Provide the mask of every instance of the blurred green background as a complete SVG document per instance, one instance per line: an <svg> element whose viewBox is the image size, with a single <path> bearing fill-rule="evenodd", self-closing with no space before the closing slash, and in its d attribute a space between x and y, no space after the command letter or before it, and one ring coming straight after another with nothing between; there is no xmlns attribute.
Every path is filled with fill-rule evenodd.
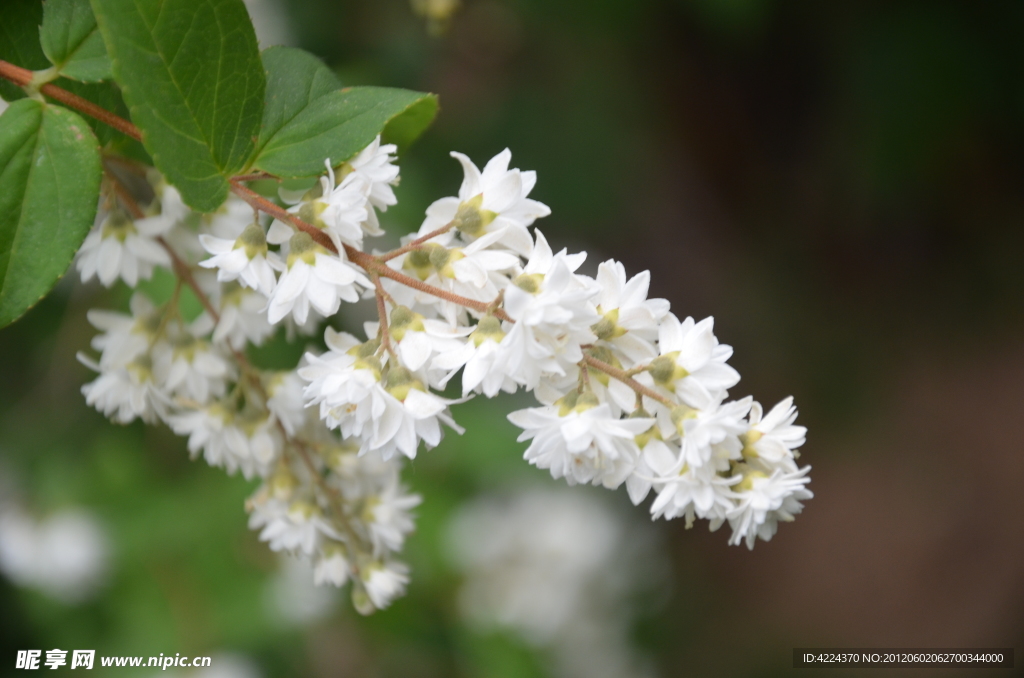
<svg viewBox="0 0 1024 678"><path fill-rule="evenodd" d="M744 377L734 392L769 404L793 394L810 435L801 460L813 466L812 499L799 519L753 550L726 546L727 534L662 522L654 526L671 567L670 582L628 616L630 640L656 676L789 676L793 646L1019 647L1024 630L1024 442L1024 2L837 2L750 0L466 0L437 37L406 0L255 0L251 3L265 46L285 41L317 53L349 83L400 86L437 92L443 109L434 127L403 160L399 202L381 221L397 233L416 229L430 201L456 192L462 173L448 151L461 150L481 164L508 145L516 167L538 170L536 197L554 210L540 226L555 246L589 250L589 267L613 255L632 273L652 270L652 295L669 298L677 315L715 316L717 336L737 349L732 363ZM94 333L84 317L88 307L123 305L126 295L83 286L69 276L50 297L0 336L0 475L25 507L40 517L73 505L98 515L111 540L110 576L97 596L72 606L0 578L0 674L11 673L16 649L93 648L105 655L236 652L252 658L264 676L557 676L549 649L533 647L514 633L480 629L460 615L456 600L461 578L446 550L452 512L473 497L559 483L520 460L523 448L503 416L521 400L473 401L454 409L467 434L452 436L407 467L406 480L426 498L405 555L413 570L409 594L384 612L361 619L343 598L313 623L289 623L270 610L279 562L247 529L242 505L253 484L189 460L183 442L164 428L112 425L86 407L78 388L91 377L73 358ZM645 521L622 492L605 499L634 520Z"/></svg>

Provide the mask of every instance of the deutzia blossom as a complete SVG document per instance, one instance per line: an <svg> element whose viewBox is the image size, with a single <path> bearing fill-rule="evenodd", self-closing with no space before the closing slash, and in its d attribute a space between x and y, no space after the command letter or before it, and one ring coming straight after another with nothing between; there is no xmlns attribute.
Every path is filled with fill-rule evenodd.
<svg viewBox="0 0 1024 678"><path fill-rule="evenodd" d="M300 232L290 237L287 269L282 275L270 299L268 310L269 321L275 325L290 313L299 324L305 323L311 306L321 315L327 317L338 311L341 299L352 303L360 299L356 284L372 289L372 284L360 273L346 261L314 242L308 234Z"/></svg>
<svg viewBox="0 0 1024 678"><path fill-rule="evenodd" d="M322 511L310 501L299 499L288 501L265 495L259 496L251 501L252 507L249 523L250 529L261 529L259 537L261 541L267 541L271 550L278 551L297 552L310 557L316 552L324 537L339 541L341 537L336 531L324 518Z"/></svg>
<svg viewBox="0 0 1024 678"><path fill-rule="evenodd" d="M491 302L508 285L509 275L519 266L520 260L514 253L494 247L505 231L500 230L480 237L465 247L459 247L457 242L451 242L451 247L443 245L438 241L450 242L447 234L435 237L418 248L389 262L391 267L418 278L428 284L473 300ZM455 324L465 317L465 309L456 304L386 279L383 284L397 303L415 308L423 306L426 313L436 308L449 323Z"/></svg>
<svg viewBox="0 0 1024 678"><path fill-rule="evenodd" d="M238 280L241 285L257 290L267 297L272 295L276 282L274 268L281 268L281 263L275 252L268 252L265 234L262 226L258 223L251 223L243 228L234 239L216 237L205 233L198 236L205 250L214 256L200 263L201 266L218 270L218 280L224 282Z"/></svg>
<svg viewBox="0 0 1024 678"><path fill-rule="evenodd" d="M314 584L318 586L326 584L330 584L339 587L343 586L348 580L351 566L346 558L340 544L328 541L316 558L314 568Z"/></svg>
<svg viewBox="0 0 1024 678"><path fill-rule="evenodd" d="M77 266L84 283L96 276L105 287L110 287L119 277L132 288L140 281L152 277L154 266L170 267L170 257L155 239L166 233L176 222L170 216L160 215L133 221L123 210L115 209L110 211L86 238L79 250Z"/></svg>
<svg viewBox="0 0 1024 678"><path fill-rule="evenodd" d="M708 519L712 530L729 521L733 544L771 538L780 520L791 520L808 497L808 468L797 469L796 451L806 439L790 397L765 414L751 398L728 400L740 376L727 362L733 350L717 341L711 318L678 320L664 299L649 299L650 273L628 276L624 265L612 259L599 264L596 279L578 272L587 253L553 252L543 234L529 228L551 210L530 198L537 175L512 168L507 148L480 170L466 156L453 152L465 171L457 196L434 201L417 233L390 252L363 252L364 236L382 234L377 213L397 203L395 146L377 139L337 167L324 158L325 173L307 192L278 191L300 223L242 190L208 214L192 214L176 190L152 170L152 193L133 198L111 175L100 203L108 210L85 241L77 264L84 280L96 277L108 287L119 277L132 286L161 266L169 269L159 281L131 298L131 314L90 310L97 359L80 358L99 375L82 389L88 403L119 423L163 421L186 440L192 458L262 481L246 503L250 526L271 549L293 555L307 583L351 586L352 603L363 614L386 607L406 590L409 568L396 558L415 525L413 510L422 500L402 485L402 464L441 442L444 424L461 433L448 408L478 393L529 391L539 403L507 416L521 430L525 460L570 484L588 483L614 489L625 482L630 499L639 504L654 490L652 517ZM552 562L562 573L546 587L527 581L534 594L499 600L507 621L516 621L534 637L575 634L583 606L543 605L524 615L521 600L547 604L550 591L568 591L575 602L588 601L615 541L601 512L576 511L568 524L549 521L551 502L540 502L529 515L556 527L541 534L539 566L521 570L529 578ZM261 367L287 352L251 350L276 332L292 343L320 331L325 318L337 327L341 301L376 301L376 322L364 322L366 340L325 327L326 348L278 371ZM595 529L570 559L565 558L565 531L586 534L574 522L588 519ZM520 533L510 528L484 544L512 542L511 555L531 552L514 544ZM587 675L607 672L602 654L587 650ZM461 375L462 400L447 399L440 392ZM150 216L133 222L121 209L143 204ZM257 209L280 215L266 231ZM493 570L499 561L484 557L477 563Z"/></svg>
<svg viewBox="0 0 1024 678"><path fill-rule="evenodd" d="M791 396L778 403L767 415L762 418L762 409L760 403L752 403L749 419L750 429L742 436L743 448L743 456L749 460L758 459L764 463L786 465L789 470L796 470L794 458L796 449L805 443L806 435L806 427L793 425L798 413Z"/></svg>
<svg viewBox="0 0 1024 678"><path fill-rule="evenodd" d="M360 571L360 582L362 586L362 592L358 591L353 594L353 601L357 609L364 614L371 612L375 609L383 609L389 606L394 599L404 594L405 589L409 581L407 566L397 561L388 561L383 563L373 563Z"/></svg>
<svg viewBox="0 0 1024 678"><path fill-rule="evenodd" d="M369 206L367 194L370 190L370 184L362 173L352 172L344 176L339 183L335 184L335 173L328 158L325 162L327 173L313 188L302 194L281 190L281 196L286 202L295 203L289 210L307 223L317 227L326 233L340 252L345 244L361 249L364 232L368 232L372 235L380 235L380 230L367 223L373 208ZM279 221L274 221L268 234L268 241L279 245L290 237L291 227Z"/></svg>
<svg viewBox="0 0 1024 678"><path fill-rule="evenodd" d="M181 396L201 405L206 404L211 396L218 397L225 392L226 382L233 368L224 357L202 337L211 330L212 320L205 316L200 316L191 326L178 332L167 341L158 343L153 350L154 371L159 381L169 394Z"/></svg>
<svg viewBox="0 0 1024 678"><path fill-rule="evenodd" d="M139 418L148 423L154 423L164 417L169 403L168 397L158 385L153 373L152 362L147 354L142 354L123 367L106 369L80 353L77 358L89 368L99 372L99 378L81 387L87 403L118 423L127 424Z"/></svg>
<svg viewBox="0 0 1024 678"><path fill-rule="evenodd" d="M228 346L235 350L242 350L248 342L259 347L274 330L266 315L266 300L258 293L238 285L231 284L224 287L222 291L219 306L219 320L214 330L212 338L214 342L226 342Z"/></svg>
<svg viewBox="0 0 1024 678"><path fill-rule="evenodd" d="M462 164L465 176L457 197L443 198L433 203L427 210L427 217L419 231L422 235L454 221L456 229L465 237L474 239L487 233L504 229L500 242L520 254L529 255L533 243L527 229L536 219L550 215L550 209L544 204L527 198L536 183L536 173L532 171L508 170L512 152L506 149L489 161L482 172L467 156L456 152L450 154Z"/></svg>
<svg viewBox="0 0 1024 678"><path fill-rule="evenodd" d="M392 345L396 351L402 365L415 372L430 365L432 356L456 349L462 345L462 340L473 328L453 326L446 322L434 319L428 319L404 306L395 306L391 312L389 322L389 333ZM364 325L367 336L376 336L379 327L378 323L369 322Z"/></svg>
<svg viewBox="0 0 1024 678"><path fill-rule="evenodd" d="M390 206L398 203L392 187L399 183L399 168L394 164L397 148L395 144L381 144L381 138L378 134L375 140L344 165L365 180L367 198L371 206L383 212ZM384 232L380 228L375 209L367 209L367 219L364 227L369 235L380 235Z"/></svg>
<svg viewBox="0 0 1024 678"><path fill-rule="evenodd" d="M565 375L568 368L583 359L581 345L597 341L590 327L599 319L592 301L597 292L592 280L573 274L585 259L585 253L570 255L564 250L554 255L542 234L537 230L534 251L522 273L515 277L505 292L505 310L516 322L502 342L508 349L508 364L501 367L529 390L535 388L543 375Z"/></svg>
<svg viewBox="0 0 1024 678"><path fill-rule="evenodd" d="M524 430L517 440L533 440L524 455L525 459L539 468L548 468L555 479L565 477L569 484L584 483L600 484L612 489L618 487L634 469L638 454L635 437L649 429L655 420L642 418L622 419L613 416L608 404L599 404L592 394L577 395L571 391L563 400L551 406L516 411L507 416L510 421Z"/></svg>
<svg viewBox="0 0 1024 678"><path fill-rule="evenodd" d="M739 374L726 362L732 354L732 347L719 343L713 332L713 318L706 318L698 323L688 316L681 324L674 314L669 313L662 322L659 331L659 348L662 356L651 363L650 372L656 382L672 391L691 407L701 408L723 397L727 389L735 385L740 379Z"/></svg>
<svg viewBox="0 0 1024 678"><path fill-rule="evenodd" d="M502 328L501 322L493 316L487 315L475 327L465 343L458 347L438 355L432 362L432 367L450 372L441 380L440 385L444 386L460 368L464 368L461 379L464 398L472 391L482 392L488 397L494 397L499 390L511 393L516 391L517 385L513 375L506 370L510 362L503 352L502 341L506 334Z"/></svg>
<svg viewBox="0 0 1024 678"><path fill-rule="evenodd" d="M624 265L611 259L600 264L596 280L600 292L596 300L597 311L602 317L592 328L598 339L611 345L614 350L620 352L631 361L642 362L654 359L658 355L653 342L658 338L658 325L669 314L669 302L663 299L647 299L651 273L644 271L627 280Z"/></svg>
<svg viewBox="0 0 1024 678"><path fill-rule="evenodd" d="M785 471L778 469L768 476L758 470L748 470L739 484L734 488L738 496L738 505L727 514L733 533L728 543L736 545L745 540L748 549L752 549L757 536L768 542L776 532L778 520L792 521L795 515L801 512L803 507L801 500L812 499L813 493L805 487L810 481L806 474L810 471L810 466L794 471Z"/></svg>
<svg viewBox="0 0 1024 678"><path fill-rule="evenodd" d="M169 417L168 423L177 435L188 436L188 447L194 459L201 451L208 464L226 469L230 475L239 469L247 480L256 475L265 475L278 454L282 444L273 419L257 411L233 413L219 403L208 407Z"/></svg>

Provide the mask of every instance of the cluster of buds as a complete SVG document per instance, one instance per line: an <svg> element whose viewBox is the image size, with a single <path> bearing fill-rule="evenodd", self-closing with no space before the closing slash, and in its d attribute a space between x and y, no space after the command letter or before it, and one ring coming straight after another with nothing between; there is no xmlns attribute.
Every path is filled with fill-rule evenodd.
<svg viewBox="0 0 1024 678"><path fill-rule="evenodd" d="M766 414L753 399L727 400L740 375L726 363L733 350L717 342L711 320L677 319L664 299L648 299L649 273L628 277L621 262L601 262L595 278L578 272L587 253L554 252L533 222L551 211L530 197L537 174L510 168L509 150L496 156L482 169L457 152L465 177L458 195L433 202L419 231L388 253L369 253L363 239L382 234L378 214L396 203L395 147L376 141L348 162L333 167L307 192L280 191L281 207L241 187L216 214L192 215L173 188L151 176L154 199L143 209L112 176L102 212L77 261L84 281L94 276L109 287L119 278L132 287L163 266L177 275L175 294L160 306L135 293L129 315L93 310L88 318L102 333L92 341L99 358L81 358L100 375L82 389L89 403L116 421L162 421L188 440L189 451L215 466L264 481L249 501L250 524L272 548L311 559L317 583L352 584L352 601L362 613L385 607L405 590L408 568L395 557L414 526L410 511L421 501L400 484L401 461L439 444L446 428L460 432L449 407L474 396L531 390L539 405L508 415L530 442L524 458L567 482L626 488L635 504L654 490L653 517L708 518L712 529L729 522L732 544L772 538L779 520L791 520L809 497L807 467L797 467L797 449L805 439L790 398ZM326 352L306 354L294 371L262 371L245 359L246 346L262 344L282 324L289 336L315 333L342 305L365 299L376 304L378 319L364 327L365 337L325 329ZM204 306L197 318L183 318L178 294L188 286ZM442 396L455 376L460 376L462 398Z"/></svg>

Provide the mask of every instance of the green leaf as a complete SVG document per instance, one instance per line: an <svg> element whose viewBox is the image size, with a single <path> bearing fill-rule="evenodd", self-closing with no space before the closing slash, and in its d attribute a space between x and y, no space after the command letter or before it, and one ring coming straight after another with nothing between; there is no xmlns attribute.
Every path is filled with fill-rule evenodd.
<svg viewBox="0 0 1024 678"><path fill-rule="evenodd" d="M266 76L267 87L258 147L263 148L268 141L315 100L341 88L341 82L333 72L319 59L305 50L287 47L272 47L262 52L261 57Z"/></svg>
<svg viewBox="0 0 1024 678"><path fill-rule="evenodd" d="M42 3L38 0L0 0L0 58L15 65L32 70L46 69L50 64L39 45L39 26L42 21ZM0 97L11 102L26 96L21 88L0 78Z"/></svg>
<svg viewBox="0 0 1024 678"><path fill-rule="evenodd" d="M406 110L389 121L382 134L382 142L387 143L397 144L399 153L404 153L413 142L428 128L435 118L439 108L437 95L430 94L410 106Z"/></svg>
<svg viewBox="0 0 1024 678"><path fill-rule="evenodd" d="M113 63L113 71L135 124L142 129L144 144L157 166L182 195L184 201L196 210L210 212L222 205L230 188L227 178L245 168L252 157L263 108L265 78L252 25L242 0L164 0L160 2L142 2L138 0L92 0L92 5Z"/></svg>
<svg viewBox="0 0 1024 678"><path fill-rule="evenodd" d="M40 37L42 49L51 62L65 77L84 82L97 82L112 78L110 61L90 5L89 0L48 0L44 5Z"/></svg>
<svg viewBox="0 0 1024 678"><path fill-rule="evenodd" d="M260 146L253 167L281 177L315 176L323 171L325 157L336 166L351 158L366 146L391 123L396 124L395 135L406 145L429 125L437 109L436 96L428 94L400 89L372 87L355 87L326 93L318 97L309 96L304 105L291 108L295 115L275 129L271 124L260 136ZM279 76L270 69L279 66L272 59L268 65L268 81L273 81ZM266 110L282 106L268 101ZM278 125L283 116L279 115L271 121Z"/></svg>
<svg viewBox="0 0 1024 678"><path fill-rule="evenodd" d="M85 121L72 111L24 98L12 104L0 118L0 327L11 323L43 297L63 274L92 226L96 214L102 170L97 140Z"/></svg>

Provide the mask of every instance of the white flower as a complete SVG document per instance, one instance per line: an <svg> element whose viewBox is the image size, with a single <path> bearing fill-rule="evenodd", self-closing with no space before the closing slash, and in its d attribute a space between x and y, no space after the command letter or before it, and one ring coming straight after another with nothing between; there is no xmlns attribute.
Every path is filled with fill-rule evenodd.
<svg viewBox="0 0 1024 678"><path fill-rule="evenodd" d="M669 301L662 299L647 299L650 280L649 270L642 272L627 281L624 265L619 262L609 260L600 264L596 281L601 291L597 299L597 311L602 317L592 328L599 340L607 342L620 354L633 363L639 363L649 361L658 355L653 343L657 339L659 324L669 312Z"/></svg>
<svg viewBox="0 0 1024 678"><path fill-rule="evenodd" d="M415 372L430 366L431 359L438 354L455 350L462 346L464 337L472 331L472 327L455 326L440 320L428 319L404 306L399 305L393 308L390 315L388 327L391 343L402 365ZM380 325L376 322L368 322L364 325L367 336L376 336Z"/></svg>
<svg viewBox="0 0 1024 678"><path fill-rule="evenodd" d="M190 327L171 336L167 342L160 342L153 347L154 374L169 394L181 396L201 405L205 405L211 397L219 397L224 394L228 377L232 374L233 364L229 362L204 339L199 338L211 329L212 320L203 314Z"/></svg>
<svg viewBox="0 0 1024 678"><path fill-rule="evenodd" d="M219 303L219 320L211 338L215 343L224 342L233 349L242 351L248 342L258 346L275 331L265 314L266 300L257 293L238 285L228 284L223 287Z"/></svg>
<svg viewBox="0 0 1024 678"><path fill-rule="evenodd" d="M662 474L656 484L657 496L651 507L652 518L664 517L669 520L685 515L687 527L691 527L695 516L712 520L712 529L716 529L734 507L733 496L729 488L742 480L739 476L725 477L718 474L711 466L697 467L684 466L673 474L663 463L656 472Z"/></svg>
<svg viewBox="0 0 1024 678"><path fill-rule="evenodd" d="M574 391L554 405L512 412L508 417L510 421L524 430L517 440L533 440L523 457L539 468L548 468L555 479L565 477L569 484L584 483L602 484L610 489L618 487L633 471L637 462L638 450L635 437L649 429L654 423L654 419L642 418L620 419L612 415L611 409L607 403L599 404L592 394L578 395Z"/></svg>
<svg viewBox="0 0 1024 678"><path fill-rule="evenodd" d="M252 223L243 228L234 238L219 238L205 233L198 236L205 250L214 256L200 263L204 268L218 269L217 279L222 282L237 280L244 286L258 291L268 297L272 295L276 282L274 268L281 268L281 262L275 253L268 252L265 234L262 226L257 223Z"/></svg>
<svg viewBox="0 0 1024 678"><path fill-rule="evenodd" d="M691 407L702 408L724 397L727 390L739 382L739 374L726 362L732 354L732 347L720 344L713 333L713 318L709 317L697 323L689 316L681 324L674 314L669 313L662 322L659 331L659 346L661 356L650 364L649 373L658 384L673 392Z"/></svg>
<svg viewBox="0 0 1024 678"><path fill-rule="evenodd" d="M102 353L98 364L105 369L125 366L142 353L147 351L152 343L158 339L156 332L159 327L162 316L144 294L135 292L130 301L131 315L98 309L90 309L87 313L88 320L96 328L105 332L92 338L91 346Z"/></svg>
<svg viewBox="0 0 1024 678"><path fill-rule="evenodd" d="M253 412L232 413L218 402L208 407L170 416L167 423L177 435L189 436L188 447L194 459L201 450L208 465L225 468L229 475L240 469L245 479L251 479L254 475L267 476L282 447L282 441L272 418L265 413Z"/></svg>
<svg viewBox="0 0 1024 678"><path fill-rule="evenodd" d="M457 197L443 198L433 203L427 210L427 217L419 232L425 234L455 221L455 226L465 238L474 239L487 233L504 229L500 242L520 254L529 255L532 244L527 228L538 218L550 215L550 210L546 205L527 198L536 183L536 173L532 171L508 170L512 152L506 149L489 161L482 172L463 154L454 152L450 154L462 164L465 176Z"/></svg>
<svg viewBox="0 0 1024 678"><path fill-rule="evenodd" d="M679 433L682 437L682 452L679 463L699 467L709 463L716 448L727 458L738 458L742 446L738 437L748 430L748 424L744 420L750 408L752 399L748 397L741 400L724 403L712 403L704 410L695 410L682 406L673 411L672 415Z"/></svg>
<svg viewBox="0 0 1024 678"><path fill-rule="evenodd" d="M267 407L282 425L289 436L294 436L305 425L307 418L307 413L303 396L304 382L295 370L269 374L264 386L268 395Z"/></svg>
<svg viewBox="0 0 1024 678"><path fill-rule="evenodd" d="M348 580L350 568L349 562L345 557L343 547L335 542L327 541L321 548L314 561L314 584L318 586L325 584L330 584L337 587L343 586Z"/></svg>
<svg viewBox="0 0 1024 678"><path fill-rule="evenodd" d="M139 417L147 423L154 423L165 416L169 404L169 398L154 378L152 362L148 353L142 353L124 367L103 368L80 352L77 359L89 368L100 373L99 378L81 387L87 403L118 423L127 424Z"/></svg>
<svg viewBox="0 0 1024 678"><path fill-rule="evenodd" d="M446 233L425 243L415 250L389 261L389 266L421 280L427 284L477 301L492 302L509 283L508 274L520 265L520 257L508 251L492 248L505 231L501 230L480 237L465 247L442 245L440 241L450 242L450 238ZM401 284L386 278L382 283L397 303L415 308L419 306L439 309L443 317L452 325L466 316L466 309L459 305Z"/></svg>
<svg viewBox="0 0 1024 678"><path fill-rule="evenodd" d="M371 188L363 174L350 172L336 186L334 171L328 158L325 162L327 173L311 190L303 194L284 190L280 191L283 201L296 204L288 209L304 221L324 231L340 253L345 243L361 250L364 230L373 235L380 235L379 229L367 224L372 209L368 204L367 194ZM279 221L274 221L268 234L268 241L279 245L290 237L291 227Z"/></svg>
<svg viewBox="0 0 1024 678"><path fill-rule="evenodd" d="M308 405L320 404L320 415L332 429L340 426L343 419L347 420L353 409L368 400L374 386L378 384L381 376L381 365L376 353L380 345L377 341L361 343L351 334L339 333L328 327L325 331L325 341L329 350L319 357L309 353L304 356L308 365L298 368L298 376L310 383L305 387L304 396ZM343 430L345 437L352 435Z"/></svg>
<svg viewBox="0 0 1024 678"><path fill-rule="evenodd" d="M380 557L387 553L401 550L406 536L414 530L415 524L409 511L422 503L422 498L415 494L407 494L398 482L396 473L392 482L380 493L367 498L363 516L366 522L373 546L373 555Z"/></svg>
<svg viewBox="0 0 1024 678"><path fill-rule="evenodd" d="M599 319L592 300L599 291L591 279L573 273L585 259L586 253L568 255L565 250L553 255L544 236L537 230L533 254L524 269L505 290L504 309L516 322L501 343L507 350L508 362L501 368L529 389L535 389L541 377L547 375L563 376L583 358L581 344L596 342L596 337L590 329Z"/></svg>
<svg viewBox="0 0 1024 678"><path fill-rule="evenodd" d="M801 512L803 507L801 500L812 499L813 493L805 487L810 481L806 474L811 470L809 466L793 471L776 470L769 477L757 470L747 470L739 484L735 486L737 505L728 513L728 519L733 531L729 541L730 545L737 545L745 539L748 548L752 549L757 537L768 542L776 532L778 520L792 521L795 515Z"/></svg>
<svg viewBox="0 0 1024 678"><path fill-rule="evenodd" d="M319 508L309 501L299 499L288 501L267 495L259 490L256 496L250 501L251 513L249 523L250 530L262 528L258 539L267 542L272 551L298 552L311 557L317 550L325 537L339 541L341 537L329 524L323 516Z"/></svg>
<svg viewBox="0 0 1024 678"><path fill-rule="evenodd" d="M372 289L372 284L359 272L344 259L334 255L318 244L306 233L298 232L289 241L290 250L287 259L287 269L282 275L269 301L268 316L270 322L275 324L291 313L299 324L306 323L311 305L321 316L329 317L338 311L341 299L351 303L359 300L359 294L356 284Z"/></svg>
<svg viewBox="0 0 1024 678"><path fill-rule="evenodd" d="M367 186L366 194L371 205L383 212L390 206L398 203L392 187L399 183L399 168L394 164L397 148L395 144L381 145L380 135L354 158L345 164L363 178ZM378 235L382 233L376 213L374 209L367 209L367 222L364 226L370 235Z"/></svg>
<svg viewBox="0 0 1024 678"><path fill-rule="evenodd" d="M135 287L140 279L150 279L154 266L170 266L171 261L167 253L155 239L166 232L175 224L170 217L162 215L141 219L134 221L120 209L110 211L100 224L92 230L83 243L78 254L77 267L81 274L83 283L96 276L105 287L110 287L119 277L131 287Z"/></svg>
<svg viewBox="0 0 1024 678"><path fill-rule="evenodd" d="M396 561L387 561L383 563L373 563L360 571L360 579L365 595L365 600L358 592L354 593L353 599L357 609L360 613L367 614L376 609L383 609L389 606L392 601L403 594L409 581L407 565Z"/></svg>
<svg viewBox="0 0 1024 678"><path fill-rule="evenodd" d="M787 470L796 470L794 458L796 449L803 445L806 439L806 427L793 425L798 413L791 397L787 397L762 418L762 409L760 403L752 403L749 420L751 428L741 438L743 445L743 456L749 460L757 459L766 464L781 464L787 466Z"/></svg>
<svg viewBox="0 0 1024 678"><path fill-rule="evenodd" d="M439 383L442 388L460 368L465 368L462 375L463 398L472 391L482 392L488 397L494 397L499 390L512 393L518 388L512 374L505 370L511 361L503 353L502 340L505 335L501 322L493 316L485 316L473 329L467 341L457 348L439 354L432 362L432 368L450 371Z"/></svg>
<svg viewBox="0 0 1024 678"><path fill-rule="evenodd" d="M449 415L447 408L451 402L428 391L425 385L407 368L395 365L388 370L384 383L376 382L370 390L369 396L351 407L339 417L339 427L343 436L362 439L361 453L378 450L386 461L398 453L414 459L421 439L429 449L438 446L443 435L441 422L460 433L464 432Z"/></svg>

